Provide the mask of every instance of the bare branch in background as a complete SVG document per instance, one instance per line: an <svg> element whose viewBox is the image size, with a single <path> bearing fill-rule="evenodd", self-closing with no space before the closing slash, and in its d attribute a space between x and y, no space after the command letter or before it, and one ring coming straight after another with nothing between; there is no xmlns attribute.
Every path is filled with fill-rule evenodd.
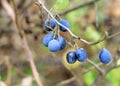
<svg viewBox="0 0 120 86"><path fill-rule="evenodd" d="M72 8L70 8L64 11L59 13L59 15L64 15L70 12L78 9L82 7L88 6L92 4L94 4L94 2L100 1L98 0L90 0L83 3L78 4L80 5L75 6Z"/></svg>
<svg viewBox="0 0 120 86"><path fill-rule="evenodd" d="M15 16L14 12L12 8L6 0L1 0L2 5L4 9L5 9L12 20L15 21Z"/></svg>
<svg viewBox="0 0 120 86"><path fill-rule="evenodd" d="M38 86L43 86L42 82L40 81L39 74L38 72L34 62L33 56L31 50L30 49L25 36L24 32L21 31L18 24L18 20L17 20L18 18L16 18L16 20L17 22L16 23L18 26L16 27L19 28L20 35L22 38L21 41L23 45L23 47L25 51L25 53L29 62L31 68L33 73L34 78ZM13 3L14 3L15 13L16 14L16 17L19 17L17 15L18 12L17 12L17 6L15 5L15 1L13 0ZM22 36L21 35L22 35Z"/></svg>

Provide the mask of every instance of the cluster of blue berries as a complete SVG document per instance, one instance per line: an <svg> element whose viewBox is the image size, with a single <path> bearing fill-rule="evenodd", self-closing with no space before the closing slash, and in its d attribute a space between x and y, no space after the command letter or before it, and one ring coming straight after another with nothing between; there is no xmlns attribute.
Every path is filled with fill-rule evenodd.
<svg viewBox="0 0 120 86"><path fill-rule="evenodd" d="M55 19L51 18L46 20L45 21L45 30L48 31L52 31L56 26L57 25ZM70 29L70 24L67 20L63 19L62 19L58 21L59 23ZM64 27L60 26L59 25L59 29L63 32L66 32L67 31Z"/></svg>
<svg viewBox="0 0 120 86"><path fill-rule="evenodd" d="M53 32L55 28L57 25L55 19L51 18L46 20L45 21L45 30L48 31L52 31L52 33L49 33L44 36L42 42L47 48L48 46L48 49L52 52L57 52L64 49L66 45L66 41L63 37L59 35L55 35ZM79 62L83 62L87 60L88 56L88 55L85 49L81 48L79 48L75 51L71 51L67 53L66 59L68 63L72 64L76 62L78 60ZM111 60L111 53L105 48L104 48L100 51L99 56L99 58L102 63L106 64L110 62ZM70 29L70 25L68 21L64 19L62 19L58 21L59 23L63 25L63 26L61 26L59 24L59 27L60 31L64 32L68 31L63 27L64 26L67 27L69 29Z"/></svg>
<svg viewBox="0 0 120 86"><path fill-rule="evenodd" d="M66 57L67 62L71 64L75 63L77 60L81 62L84 62L88 57L86 50L82 48L78 48L76 51L72 51L68 52L67 56Z"/></svg>
<svg viewBox="0 0 120 86"><path fill-rule="evenodd" d="M59 37L54 38L54 34L53 33L49 33L45 35L42 41L43 44L47 47L48 47L48 49L52 52L56 52L64 49L66 45L66 40L61 36L57 36Z"/></svg>
<svg viewBox="0 0 120 86"><path fill-rule="evenodd" d="M42 41L45 46L49 48L48 49L52 52L56 52L64 49L66 45L66 41L62 36L58 35L56 36L53 32L53 31L55 28L57 24L56 23L55 19L51 18L46 20L45 21L44 25L45 23L45 30L48 31L52 31L52 33L49 33L45 35ZM68 21L64 19L60 19L62 20L59 20L59 23L70 29L70 25ZM64 27L60 26L59 27L60 31L65 32L67 31Z"/></svg>
<svg viewBox="0 0 120 86"><path fill-rule="evenodd" d="M87 60L88 56L88 55L85 49L81 48L79 48L75 51L72 51L68 52L67 57L66 58L68 63L72 64L76 62L78 59L79 62L83 62ZM99 58L102 63L107 64L111 61L111 53L105 48L104 48L100 51L99 56Z"/></svg>

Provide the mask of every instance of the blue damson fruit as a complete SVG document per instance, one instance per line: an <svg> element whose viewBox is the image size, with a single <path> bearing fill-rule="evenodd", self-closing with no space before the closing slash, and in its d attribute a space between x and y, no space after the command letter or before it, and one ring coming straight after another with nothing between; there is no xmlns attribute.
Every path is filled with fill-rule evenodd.
<svg viewBox="0 0 120 86"><path fill-rule="evenodd" d="M46 34L43 38L42 40L43 46L44 44L47 48L48 47L48 43L53 39L54 35L53 33L48 33L50 34Z"/></svg>
<svg viewBox="0 0 120 86"><path fill-rule="evenodd" d="M59 51L61 46L58 40L55 39L51 40L48 44L48 49L53 52L55 52Z"/></svg>
<svg viewBox="0 0 120 86"><path fill-rule="evenodd" d="M45 23L45 30L48 31L52 31L52 29L54 29L56 25L55 19L51 18L46 20L45 19L44 25Z"/></svg>
<svg viewBox="0 0 120 86"><path fill-rule="evenodd" d="M75 63L77 59L75 51L71 51L67 53L66 59L69 64L71 64Z"/></svg>
<svg viewBox="0 0 120 86"><path fill-rule="evenodd" d="M100 51L99 56L99 58L102 63L106 64L110 62L111 60L112 55L111 54L106 48L104 48Z"/></svg>
<svg viewBox="0 0 120 86"><path fill-rule="evenodd" d="M70 24L67 20L63 19L62 19L58 21L60 22L59 23L63 25L69 29L70 29ZM60 30L64 32L68 31L64 28L65 27L60 26Z"/></svg>
<svg viewBox="0 0 120 86"><path fill-rule="evenodd" d="M78 59L78 61L83 62L88 58L88 56L86 50L82 48L78 48L76 51L76 55Z"/></svg>
<svg viewBox="0 0 120 86"><path fill-rule="evenodd" d="M58 36L57 40L59 41L60 45L61 45L60 50L63 50L64 49L66 45L66 41L62 36Z"/></svg>

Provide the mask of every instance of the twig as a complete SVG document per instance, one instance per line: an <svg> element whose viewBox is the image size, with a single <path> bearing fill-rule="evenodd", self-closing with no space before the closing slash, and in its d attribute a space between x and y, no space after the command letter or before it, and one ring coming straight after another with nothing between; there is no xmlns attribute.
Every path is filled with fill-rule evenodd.
<svg viewBox="0 0 120 86"><path fill-rule="evenodd" d="M95 13L96 19L96 25L97 29L99 27L99 23L98 14L99 16L98 11L98 7L96 2L94 2L94 6L96 14Z"/></svg>
<svg viewBox="0 0 120 86"><path fill-rule="evenodd" d="M89 72L90 71L94 70L96 67L94 66L90 67L89 69L85 70L80 74L83 75ZM96 65L99 66L103 65L104 64L100 63L98 64Z"/></svg>
<svg viewBox="0 0 120 86"><path fill-rule="evenodd" d="M19 27L18 14L17 13L19 13L17 12L17 6L16 6L16 3L15 0L12 0L13 6L14 6L15 15L12 16L15 16L14 18L16 19L12 21L15 21L13 22L18 31L21 38L21 41L23 45L23 47L25 51L25 54L26 54L28 60L33 73L34 78L38 86L43 86L42 82L40 81L39 74L36 68L36 66L35 66L34 60L33 60L33 56L32 53L29 47L24 33L23 33L23 31L21 31L20 27ZM14 12L12 11L13 13L12 14L14 14ZM7 5L9 5L8 3ZM16 22L16 24L14 22ZM3 0L4 1L4 0ZM12 9L11 9L12 10Z"/></svg>
<svg viewBox="0 0 120 86"><path fill-rule="evenodd" d="M99 40L94 42L90 42L86 40L81 38L82 37L79 37L72 32L71 31L70 29L66 27L62 24L57 21L52 14L45 6L42 2L41 0L37 0L39 4L39 6L40 6L49 14L51 18L55 19L56 23L61 26L65 28L70 34L73 38L78 39L84 43L88 45L92 45L97 44L105 40L106 38L107 40L107 37L106 32L103 38ZM115 36L117 36L116 34ZM93 4L93 1L92 2Z"/></svg>
<svg viewBox="0 0 120 86"><path fill-rule="evenodd" d="M6 0L1 0L2 5L4 9L5 9L12 20L15 21L15 16L14 12L9 4Z"/></svg>
<svg viewBox="0 0 120 86"><path fill-rule="evenodd" d="M30 66L32 70L34 77L35 80L38 86L43 86L42 82L40 80L39 75L34 62L32 53L29 48L28 44L25 37L22 39L22 41L23 47L25 51L27 58L30 64Z"/></svg>
<svg viewBox="0 0 120 86"><path fill-rule="evenodd" d="M102 80L104 80L104 78L106 75L107 74L113 69L118 68L120 67L120 65L116 65L116 66L111 67L108 69L106 69L104 75L98 74L98 75L95 80L92 84L91 86L98 86L97 83L98 83Z"/></svg>
<svg viewBox="0 0 120 86"><path fill-rule="evenodd" d="M11 66L9 61L9 57L7 56L5 56L5 63L7 67L7 75L6 82L7 86L11 86Z"/></svg>
<svg viewBox="0 0 120 86"><path fill-rule="evenodd" d="M116 36L120 35L120 32L118 32L112 35L107 37L107 39L110 39Z"/></svg>
<svg viewBox="0 0 120 86"><path fill-rule="evenodd" d="M35 4L35 0L33 0L30 2L25 6L23 8L19 13L21 13L21 14L27 10L31 5L33 5L34 2Z"/></svg>
<svg viewBox="0 0 120 86"><path fill-rule="evenodd" d="M76 77L72 76L74 77L72 77L69 79L62 81L56 85L54 86L63 86L67 84L76 80ZM88 69L82 72L80 75L83 75L89 72L90 71L95 69L95 66L93 66ZM101 63L100 63L96 66L101 66L103 64Z"/></svg>
<svg viewBox="0 0 120 86"><path fill-rule="evenodd" d="M77 73L75 73L70 69L63 63L64 67L71 73L79 85L81 86L81 83L79 79L78 81L78 76L75 74ZM74 80L73 78L72 80Z"/></svg>
<svg viewBox="0 0 120 86"><path fill-rule="evenodd" d="M104 71L97 65L92 61L89 59L86 60L91 64L102 74L104 74Z"/></svg>
<svg viewBox="0 0 120 86"><path fill-rule="evenodd" d="M73 76L72 78L65 80L61 82L54 86L62 86L67 84L76 80L75 76L74 78Z"/></svg>
<svg viewBox="0 0 120 86"><path fill-rule="evenodd" d="M72 11L80 8L83 7L93 4L95 2L100 1L98 0L91 0L87 1L72 8L66 10L58 14L60 15L64 15Z"/></svg>

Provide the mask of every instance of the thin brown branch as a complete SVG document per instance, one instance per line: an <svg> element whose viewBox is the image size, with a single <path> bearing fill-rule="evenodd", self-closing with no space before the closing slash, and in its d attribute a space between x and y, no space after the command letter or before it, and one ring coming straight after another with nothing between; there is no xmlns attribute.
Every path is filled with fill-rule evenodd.
<svg viewBox="0 0 120 86"><path fill-rule="evenodd" d="M95 13L96 19L96 27L98 28L99 27L99 23L98 12L98 6L96 2L94 2L94 7L95 11L96 15Z"/></svg>
<svg viewBox="0 0 120 86"><path fill-rule="evenodd" d="M21 30L19 26L18 16L17 12L18 14L17 10L16 1L14 0L12 0L13 5L15 13L15 19L16 25L15 26L17 29L21 38L21 41L23 45L23 47L25 51L26 57L27 55L27 59L29 62L30 66L33 73L34 78L38 86L43 86L43 85L39 77L39 74L35 65L32 53L27 42L24 32Z"/></svg>
<svg viewBox="0 0 120 86"><path fill-rule="evenodd" d="M74 76L66 80L62 81L56 85L54 86L63 86L72 82L76 80L76 76L75 78ZM93 66L88 69L83 71L80 75L83 75L97 68L94 67L96 66ZM103 65L104 64L100 63L98 64L96 65L99 66Z"/></svg>
<svg viewBox="0 0 120 86"><path fill-rule="evenodd" d="M12 0L14 8L15 16L15 21L17 26L19 26L18 22L18 18L17 9L16 0Z"/></svg>
<svg viewBox="0 0 120 86"><path fill-rule="evenodd" d="M86 60L95 67L100 73L101 74L103 75L104 73L103 68L102 70L99 66L89 59Z"/></svg>
<svg viewBox="0 0 120 86"><path fill-rule="evenodd" d="M15 16L14 12L12 8L7 1L8 0L1 0L2 6L7 12L10 17L14 22L15 20Z"/></svg>
<svg viewBox="0 0 120 86"><path fill-rule="evenodd" d="M22 10L18 13L23 13L24 12L32 5L33 5L34 2L35 4L35 0L33 0L30 2L22 8Z"/></svg>
<svg viewBox="0 0 120 86"><path fill-rule="evenodd" d="M94 66L90 67L89 69L85 70L80 74L83 75L89 72L90 71L94 70L95 69L97 68ZM96 65L99 66L103 65L104 64L100 63L98 64Z"/></svg>
<svg viewBox="0 0 120 86"><path fill-rule="evenodd" d="M43 86L42 82L40 80L39 75L34 62L32 53L29 48L27 41L25 37L23 37L22 41L23 47L25 51L27 58L30 64L30 66L32 70L34 77L35 80L38 86Z"/></svg>
<svg viewBox="0 0 120 86"><path fill-rule="evenodd" d="M115 37L119 35L120 35L120 32L118 32L112 35L107 37L107 39L110 39Z"/></svg>
<svg viewBox="0 0 120 86"><path fill-rule="evenodd" d="M24 37L24 32L23 34L22 30L20 30L19 22L18 18L19 20L18 16L18 12L16 2L16 0L12 0L13 5L14 9L15 17L15 22L13 22L14 25L17 29L18 33L22 39L23 35Z"/></svg>
<svg viewBox="0 0 120 86"><path fill-rule="evenodd" d="M80 5L75 6L64 11L59 13L59 15L64 15L70 12L78 9L82 7L88 6L92 4L94 4L94 2L100 1L98 0L90 0L83 3L78 4Z"/></svg>
<svg viewBox="0 0 120 86"><path fill-rule="evenodd" d="M11 67L9 59L9 56L5 56L5 63L7 67L7 75L6 82L7 86L11 86Z"/></svg>
<svg viewBox="0 0 120 86"><path fill-rule="evenodd" d="M86 44L90 45L94 45L99 43L105 40L107 40L117 36L120 35L120 32L116 32L118 33L113 34L110 36L109 37L107 32L105 32L105 34L103 38L97 41L93 42L89 42ZM84 40L83 41L84 43Z"/></svg>
<svg viewBox="0 0 120 86"><path fill-rule="evenodd" d="M76 80L75 76L74 78L73 76L72 78L65 80L61 82L54 86L63 86L67 84Z"/></svg>

